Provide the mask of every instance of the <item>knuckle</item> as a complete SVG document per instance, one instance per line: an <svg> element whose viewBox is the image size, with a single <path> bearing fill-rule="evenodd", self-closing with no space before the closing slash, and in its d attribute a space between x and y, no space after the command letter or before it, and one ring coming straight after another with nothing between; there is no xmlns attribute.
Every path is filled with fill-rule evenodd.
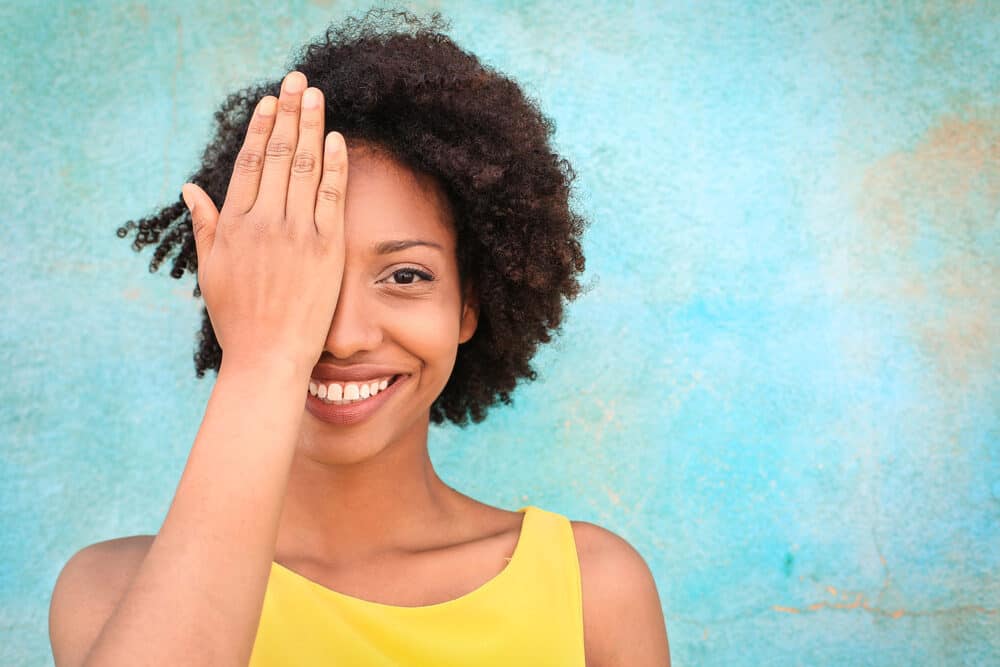
<svg viewBox="0 0 1000 667"><path fill-rule="evenodd" d="M323 124L321 115L303 115L300 124L303 130L315 130L321 128Z"/></svg>
<svg viewBox="0 0 1000 667"><path fill-rule="evenodd" d="M320 185L317 195L320 200L330 203L339 203L343 197L342 191L336 185L329 183Z"/></svg>
<svg viewBox="0 0 1000 667"><path fill-rule="evenodd" d="M292 156L294 148L290 142L282 138L277 138L268 142L266 150L266 158L273 159L283 160Z"/></svg>
<svg viewBox="0 0 1000 667"><path fill-rule="evenodd" d="M251 222L254 238L259 241L264 241L268 238L271 225L270 225L265 221L260 219L256 219Z"/></svg>
<svg viewBox="0 0 1000 667"><path fill-rule="evenodd" d="M263 163L263 156L260 151L251 149L242 149L237 157L236 164L237 169L243 173L255 173L261 170Z"/></svg>
<svg viewBox="0 0 1000 667"><path fill-rule="evenodd" d="M344 162L336 160L324 159L323 168L328 177L340 177L346 170L346 166Z"/></svg>
<svg viewBox="0 0 1000 667"><path fill-rule="evenodd" d="M267 135L270 131L272 123L267 118L255 117L251 122L248 128L248 134L258 136L263 135Z"/></svg>
<svg viewBox="0 0 1000 667"><path fill-rule="evenodd" d="M313 239L312 246L318 256L326 256L334 253L341 244L338 245L338 241L335 237L326 235L318 225L315 226L316 232Z"/></svg>
<svg viewBox="0 0 1000 667"><path fill-rule="evenodd" d="M196 239L201 240L205 235L208 229L207 225L203 219L196 217L192 217L192 228L193 234Z"/></svg>
<svg viewBox="0 0 1000 667"><path fill-rule="evenodd" d="M299 109L299 104L298 100L292 99L279 99L278 107L280 112L285 113L298 113Z"/></svg>
<svg viewBox="0 0 1000 667"><path fill-rule="evenodd" d="M310 174L314 172L316 165L316 156L306 151L299 151L294 158L292 168L293 173L302 174Z"/></svg>

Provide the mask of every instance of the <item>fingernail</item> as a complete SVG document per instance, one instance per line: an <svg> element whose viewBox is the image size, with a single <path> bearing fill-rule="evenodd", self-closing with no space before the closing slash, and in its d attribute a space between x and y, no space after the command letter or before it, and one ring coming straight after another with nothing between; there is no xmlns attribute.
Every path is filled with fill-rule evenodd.
<svg viewBox="0 0 1000 667"><path fill-rule="evenodd" d="M181 191L182 198L186 206L187 206L189 210L193 215L194 208L189 197L188 193L187 193L182 186L182 193Z"/></svg>
<svg viewBox="0 0 1000 667"><path fill-rule="evenodd" d="M257 111L260 116L271 116L275 113L277 98L270 96L262 98L258 104Z"/></svg>
<svg viewBox="0 0 1000 667"><path fill-rule="evenodd" d="M318 89L310 87L306 89L302 99L303 108L315 108L319 106L320 102L320 94Z"/></svg>
<svg viewBox="0 0 1000 667"><path fill-rule="evenodd" d="M296 94L300 92L305 88L306 84L305 76L296 71L291 73L285 78L284 87L285 92L292 94Z"/></svg>

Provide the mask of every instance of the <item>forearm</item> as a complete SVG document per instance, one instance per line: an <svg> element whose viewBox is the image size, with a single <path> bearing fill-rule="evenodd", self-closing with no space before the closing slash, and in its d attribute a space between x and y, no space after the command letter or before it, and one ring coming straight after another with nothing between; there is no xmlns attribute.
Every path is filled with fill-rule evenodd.
<svg viewBox="0 0 1000 667"><path fill-rule="evenodd" d="M229 367L223 364L171 505L162 526L128 591L106 624L87 659L85 665L246 665L251 653L275 547L279 519L297 434L302 419L309 372L289 364L273 362Z"/></svg>

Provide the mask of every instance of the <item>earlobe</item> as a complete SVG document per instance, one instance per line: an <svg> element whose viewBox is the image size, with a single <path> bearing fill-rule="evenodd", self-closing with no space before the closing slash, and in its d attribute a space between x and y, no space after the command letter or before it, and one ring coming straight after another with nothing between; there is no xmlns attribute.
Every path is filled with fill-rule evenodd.
<svg viewBox="0 0 1000 667"><path fill-rule="evenodd" d="M477 327L479 314L479 304L473 291L469 288L466 292L463 304L459 336L459 344L464 343L471 339L475 332Z"/></svg>

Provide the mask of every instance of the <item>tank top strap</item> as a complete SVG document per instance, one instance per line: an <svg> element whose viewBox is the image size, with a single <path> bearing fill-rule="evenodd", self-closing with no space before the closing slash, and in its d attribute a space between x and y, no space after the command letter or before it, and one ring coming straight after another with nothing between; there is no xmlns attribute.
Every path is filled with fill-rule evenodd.
<svg viewBox="0 0 1000 667"><path fill-rule="evenodd" d="M512 560L512 578L506 591L517 596L516 608L524 627L522 639L527 640L533 636L540 642L547 642L550 651L559 646L565 661L557 664L583 664L583 621L581 580L578 557L571 521L563 515L533 506L528 506L520 509L526 513L521 535Z"/></svg>
<svg viewBox="0 0 1000 667"><path fill-rule="evenodd" d="M561 586L566 588L569 601L574 597L573 592L579 597L580 581L579 565L572 525L568 518L560 514L534 506L526 506L517 511L526 512L521 536L515 550L519 566L533 575L562 580Z"/></svg>

